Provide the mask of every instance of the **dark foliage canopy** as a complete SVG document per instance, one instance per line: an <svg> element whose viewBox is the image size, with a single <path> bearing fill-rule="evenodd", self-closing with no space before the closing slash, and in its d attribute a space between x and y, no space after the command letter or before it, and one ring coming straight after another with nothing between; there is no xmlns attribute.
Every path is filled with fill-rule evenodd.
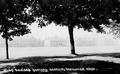
<svg viewBox="0 0 120 74"><path fill-rule="evenodd" d="M33 17L28 15L28 13L26 13L26 8L27 10L28 6L31 2L29 2L29 0L28 1L26 0L27 1L22 0L18 1L20 0L0 0L0 34L1 34L3 38L7 38L6 37L11 40L12 40L12 37L17 36L19 36L29 33L30 31L27 26L26 24L31 23L35 20L34 19ZM7 32L7 36L6 34Z"/></svg>
<svg viewBox="0 0 120 74"><path fill-rule="evenodd" d="M79 28L83 28L85 30L91 31L92 28L94 28L98 30L100 32L104 31L102 30L104 29L100 26L102 25L106 25L110 24L109 19L117 20L117 22L120 22L119 19L120 19L119 15L120 9L120 5L119 0L34 0L34 5L32 7L33 14L32 15L36 17L41 17L49 23L53 22L57 24L57 25L64 26L68 26L72 27L72 28L77 26ZM44 25L47 25L43 23L39 25L46 26Z"/></svg>
<svg viewBox="0 0 120 74"><path fill-rule="evenodd" d="M36 21L36 18L43 18L37 21L39 21L39 26L46 26L47 24L42 21L47 21L47 23L52 23L52 22L56 23L56 25L64 26L68 26L72 28L76 27L81 28L82 28L85 30L91 31L92 28L94 28L98 30L98 32L102 32L103 30L104 29L100 26L110 24L109 19L116 20L118 20L115 22L119 23L120 21L120 5L119 0L0 0L0 33L1 33L3 38L6 37L5 32L6 29L8 33L7 37L11 39L12 37L26 34L30 32L26 24L32 23L32 22Z"/></svg>

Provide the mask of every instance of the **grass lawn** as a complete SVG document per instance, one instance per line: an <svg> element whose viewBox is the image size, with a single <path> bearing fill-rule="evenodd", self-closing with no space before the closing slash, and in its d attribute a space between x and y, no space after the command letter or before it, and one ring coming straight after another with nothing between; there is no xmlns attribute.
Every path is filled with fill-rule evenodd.
<svg viewBox="0 0 120 74"><path fill-rule="evenodd" d="M20 74L20 73L24 74L28 73L29 74L106 74L104 73L113 74L120 74L120 63L116 63L108 61L93 59L80 60L84 57L84 58L88 57L89 58L91 56L95 56L110 57L119 58L120 56L120 54L118 53L105 53L107 54L103 53L105 54L87 54L87 55L85 54L73 56L67 55L69 56L45 56L39 57L41 56L32 57L28 57L16 59L10 60L1 60L0 63L0 74Z"/></svg>

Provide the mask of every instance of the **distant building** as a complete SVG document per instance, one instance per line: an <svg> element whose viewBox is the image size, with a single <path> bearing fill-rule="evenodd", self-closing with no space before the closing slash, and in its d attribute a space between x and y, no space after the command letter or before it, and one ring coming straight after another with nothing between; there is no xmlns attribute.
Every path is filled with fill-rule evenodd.
<svg viewBox="0 0 120 74"><path fill-rule="evenodd" d="M87 46L96 46L96 40L94 39L90 39L86 38L82 39L84 38L77 38L79 39L75 40L75 43L76 47Z"/></svg>
<svg viewBox="0 0 120 74"><path fill-rule="evenodd" d="M69 42L67 40L58 38L49 38L51 39L46 39L44 42L44 47L64 47L68 46Z"/></svg>
<svg viewBox="0 0 120 74"><path fill-rule="evenodd" d="M68 46L68 41L64 40L51 40L51 43L50 43L52 47L64 47Z"/></svg>

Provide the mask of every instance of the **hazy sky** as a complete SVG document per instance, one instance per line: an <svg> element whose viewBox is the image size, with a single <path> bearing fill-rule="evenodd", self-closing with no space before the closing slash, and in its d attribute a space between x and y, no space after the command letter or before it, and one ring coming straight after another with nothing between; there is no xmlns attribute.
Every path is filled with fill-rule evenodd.
<svg viewBox="0 0 120 74"><path fill-rule="evenodd" d="M31 37L34 37L35 39L42 40L46 40L50 38L60 38L64 39L69 40L68 30L67 27L54 26L56 25L52 23L52 24L46 27L40 28L37 27L36 23L34 23L30 26L31 30L32 33L24 36L22 37L16 37L15 40L17 39L19 42L21 38L28 39ZM108 41L109 44L109 42L115 44L113 43L117 43L120 44L120 40L118 39L114 39L112 35L108 34L107 35L99 33L95 33L97 32L93 29L93 32L89 32L85 31L82 29L74 29L74 36L75 40L79 39L80 38L82 40L87 40L85 41L94 40L97 42L99 43L97 44L102 44L106 41ZM3 40L0 36L0 40L2 43Z"/></svg>
<svg viewBox="0 0 120 74"><path fill-rule="evenodd" d="M62 27L58 26L54 26L56 25L53 23L50 25L46 27L40 28L39 29L36 25L36 23L34 23L30 26L32 34L31 35L38 39L42 39L45 40L46 38L53 37L58 36L56 37L64 38L68 39L69 38L68 31L68 30L66 26ZM89 32L85 31L82 29L76 29L75 27L74 32L74 36L76 39L80 37L88 39L92 39L93 38L101 40L102 39L106 39L115 40L112 35L108 34L95 33L97 32L95 31L97 30L93 29L93 32Z"/></svg>

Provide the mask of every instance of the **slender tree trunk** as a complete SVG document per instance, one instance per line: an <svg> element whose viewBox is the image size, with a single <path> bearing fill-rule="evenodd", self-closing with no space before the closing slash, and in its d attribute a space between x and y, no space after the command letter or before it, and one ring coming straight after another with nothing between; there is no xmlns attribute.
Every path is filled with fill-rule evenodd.
<svg viewBox="0 0 120 74"><path fill-rule="evenodd" d="M9 39L5 38L6 48L6 59L9 59L9 55L8 46L8 40Z"/></svg>
<svg viewBox="0 0 120 74"><path fill-rule="evenodd" d="M8 46L8 39L7 35L8 33L6 28L5 33L6 34L5 38L6 50L6 59L9 59L9 55Z"/></svg>
<svg viewBox="0 0 120 74"><path fill-rule="evenodd" d="M70 40L71 52L71 54L76 54L75 51L75 47L74 40L73 31L73 27L68 27L69 34Z"/></svg>

